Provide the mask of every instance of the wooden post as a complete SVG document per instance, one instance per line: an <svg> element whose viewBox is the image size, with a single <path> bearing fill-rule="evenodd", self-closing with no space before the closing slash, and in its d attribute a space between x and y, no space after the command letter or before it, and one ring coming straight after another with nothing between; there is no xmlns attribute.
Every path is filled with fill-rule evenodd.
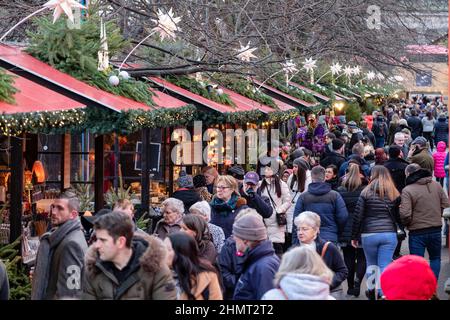
<svg viewBox="0 0 450 320"><path fill-rule="evenodd" d="M61 154L61 189L62 191L70 187L70 183L71 161L71 135L69 134L64 134L62 135Z"/></svg>
<svg viewBox="0 0 450 320"><path fill-rule="evenodd" d="M24 184L23 186L24 178L23 155L23 142L22 137L11 137L11 180L10 192L11 196L10 201L10 243L17 239L22 233L21 218L22 220L22 208L23 206L22 201Z"/></svg>
<svg viewBox="0 0 450 320"><path fill-rule="evenodd" d="M104 195L103 191L104 179L104 135L98 135L95 139L95 181L94 185L95 203L95 212L97 212L103 208L104 202Z"/></svg>
<svg viewBox="0 0 450 320"><path fill-rule="evenodd" d="M151 141L150 130L149 128L143 128L141 134L142 139L141 160L141 213L149 212L150 200L150 196L149 192L150 188L150 144Z"/></svg>

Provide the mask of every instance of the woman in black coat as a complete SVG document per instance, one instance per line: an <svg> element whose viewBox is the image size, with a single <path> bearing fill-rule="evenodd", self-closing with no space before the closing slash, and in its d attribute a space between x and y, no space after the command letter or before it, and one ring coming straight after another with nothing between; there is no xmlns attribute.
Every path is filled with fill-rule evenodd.
<svg viewBox="0 0 450 320"><path fill-rule="evenodd" d="M361 170L357 164L353 163L348 166L347 172L341 186L337 190L341 195L346 205L348 213L348 219L343 231L339 236L339 241L343 250L344 260L348 270L348 278L347 276L348 289L347 294L358 297L360 293L360 285L364 277L366 269L366 260L362 247L354 248L351 244L351 236L354 210L359 197L362 191L368 183Z"/></svg>

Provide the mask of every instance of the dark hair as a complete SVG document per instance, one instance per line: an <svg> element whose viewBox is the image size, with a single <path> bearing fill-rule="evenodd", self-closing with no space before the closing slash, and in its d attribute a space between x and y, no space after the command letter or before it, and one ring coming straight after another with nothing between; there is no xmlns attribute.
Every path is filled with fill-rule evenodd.
<svg viewBox="0 0 450 320"><path fill-rule="evenodd" d="M426 114L426 115L428 118L428 120L432 120L433 118L431 110L430 112L429 110Z"/></svg>
<svg viewBox="0 0 450 320"><path fill-rule="evenodd" d="M197 277L200 272L207 271L216 272L215 268L207 261L200 258L198 247L194 239L194 238L183 232L175 232L167 236L171 242L174 252L173 268L178 277L180 285L183 290L187 295L189 300L195 300L195 297L192 293L192 288L196 286Z"/></svg>
<svg viewBox="0 0 450 320"><path fill-rule="evenodd" d="M330 132L328 132L325 136L331 139L331 140L336 139L336 135L334 133Z"/></svg>
<svg viewBox="0 0 450 320"><path fill-rule="evenodd" d="M278 175L274 175L272 176L275 186L275 190L278 197L280 198L282 194L281 190L281 186L280 179ZM266 179L263 179L260 187L261 191L268 187L268 185ZM269 192L269 191L270 190L266 191Z"/></svg>
<svg viewBox="0 0 450 320"><path fill-rule="evenodd" d="M207 222L202 218L197 215L189 214L184 216L182 221L186 226L189 229L196 232L195 240L198 246L200 253L206 248L207 242L211 240L210 231L209 231Z"/></svg>
<svg viewBox="0 0 450 320"><path fill-rule="evenodd" d="M133 224L130 217L122 211L113 211L97 218L94 222L94 230L106 230L111 237L116 241L120 237L122 236L126 238L126 247L130 248L134 232L133 228Z"/></svg>
<svg viewBox="0 0 450 320"><path fill-rule="evenodd" d="M333 170L333 174L336 175L338 174L338 169L336 165L332 164L330 166L329 164L326 168L326 169L331 168Z"/></svg>
<svg viewBox="0 0 450 320"><path fill-rule="evenodd" d="M311 176L312 182L324 182L325 180L325 168L319 165L320 166L315 166L311 171Z"/></svg>
<svg viewBox="0 0 450 320"><path fill-rule="evenodd" d="M295 184L296 181L297 183L297 191L302 192L305 190L306 176L306 169L302 166L297 166L298 170L297 169L297 174L293 174L290 186L291 191L293 191L293 188Z"/></svg>
<svg viewBox="0 0 450 320"><path fill-rule="evenodd" d="M388 150L389 158L393 158L391 159L397 158L399 157L401 152L401 148L399 146L395 145L391 145Z"/></svg>
<svg viewBox="0 0 450 320"><path fill-rule="evenodd" d="M193 183L195 188L206 187L207 185L206 179L204 175L200 174L193 177Z"/></svg>

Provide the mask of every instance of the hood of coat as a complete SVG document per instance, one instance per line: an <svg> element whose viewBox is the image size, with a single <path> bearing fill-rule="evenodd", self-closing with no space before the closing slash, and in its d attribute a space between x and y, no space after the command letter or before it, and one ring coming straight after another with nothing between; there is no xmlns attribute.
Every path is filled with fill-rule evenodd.
<svg viewBox="0 0 450 320"><path fill-rule="evenodd" d="M140 235L134 237L132 241L132 247L134 251L135 260L134 260L137 265L132 266L132 269L140 266L145 272L152 273L159 271L164 265L166 258L166 250L162 241L158 237L147 235ZM98 274L102 270L96 265L105 263L99 259L98 250L92 245L88 250L85 257L85 261L88 271Z"/></svg>
<svg viewBox="0 0 450 320"><path fill-rule="evenodd" d="M331 189L332 189L330 184L325 182L313 182L308 185L308 192L315 195L322 195L327 193L331 191Z"/></svg>
<svg viewBox="0 0 450 320"><path fill-rule="evenodd" d="M440 122L446 122L446 118L444 117L439 117L438 120Z"/></svg>
<svg viewBox="0 0 450 320"><path fill-rule="evenodd" d="M330 286L324 279L314 275L305 274L287 273L281 280L279 284L280 287L284 292L290 300L328 300L330 293Z"/></svg>
<svg viewBox="0 0 450 320"><path fill-rule="evenodd" d="M249 251L245 257L245 265L247 266L265 256L268 256L275 255L275 252L273 248L272 242L270 240L266 240L262 242L257 246Z"/></svg>
<svg viewBox="0 0 450 320"><path fill-rule="evenodd" d="M445 152L446 148L446 143L442 141L440 141L439 143L438 141L437 147L437 151L440 152Z"/></svg>
<svg viewBox="0 0 450 320"><path fill-rule="evenodd" d="M419 170L409 175L406 179L406 185L415 184L413 183L422 184L427 184L431 182L432 181L432 177L431 172L425 169L419 169Z"/></svg>

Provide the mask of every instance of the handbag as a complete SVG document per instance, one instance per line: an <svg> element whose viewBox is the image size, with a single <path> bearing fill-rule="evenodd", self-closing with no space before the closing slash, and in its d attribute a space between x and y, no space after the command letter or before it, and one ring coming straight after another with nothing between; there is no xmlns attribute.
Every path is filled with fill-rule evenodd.
<svg viewBox="0 0 450 320"><path fill-rule="evenodd" d="M405 240L406 236L406 232L404 230L396 220L389 207L385 202L385 205L387 208L390 216L396 228L397 239L400 241L401 241Z"/></svg>
<svg viewBox="0 0 450 320"><path fill-rule="evenodd" d="M271 196L269 191L267 191L267 195L268 194L273 207L275 209L276 213L276 221L279 226L286 226L287 224L287 218L285 213L278 213L276 210L276 206L274 201Z"/></svg>

